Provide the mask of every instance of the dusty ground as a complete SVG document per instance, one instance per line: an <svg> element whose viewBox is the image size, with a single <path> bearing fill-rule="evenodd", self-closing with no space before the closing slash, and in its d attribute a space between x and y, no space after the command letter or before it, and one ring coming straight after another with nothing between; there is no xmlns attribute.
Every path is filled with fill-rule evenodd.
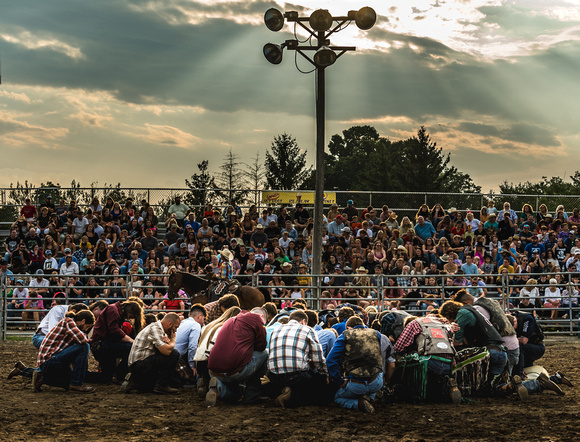
<svg viewBox="0 0 580 442"><path fill-rule="evenodd" d="M30 365L35 359L35 350L30 342L0 342L0 440L150 440L162 438L172 440L198 439L205 440L362 440L372 439L413 441L426 440L466 441L473 440L516 441L577 441L579 437L578 425L580 418L579 396L580 387L566 388L566 396L560 397L551 392L531 396L529 401L522 403L514 399L477 399L472 403L457 407L450 405L376 405L377 413L371 416L334 407L307 407L295 410L281 410L271 403L249 407L220 405L209 410L191 389L178 396L138 395L122 395L117 386L99 386L93 395L80 395L45 386L43 393L33 393L29 380L21 377L6 381L6 376L17 358ZM551 374L558 369L564 371L574 384L580 386L580 342L573 341L565 343L550 343L542 362Z"/></svg>

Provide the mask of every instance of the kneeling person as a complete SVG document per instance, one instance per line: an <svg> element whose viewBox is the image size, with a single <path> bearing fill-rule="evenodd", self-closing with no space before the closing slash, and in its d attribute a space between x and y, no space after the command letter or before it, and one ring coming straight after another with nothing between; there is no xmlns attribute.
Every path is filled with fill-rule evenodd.
<svg viewBox="0 0 580 442"><path fill-rule="evenodd" d="M33 374L32 384L35 392L39 391L43 383L49 385L60 387L77 392L88 393L95 391L93 387L83 385L88 366L89 340L86 334L92 327L95 321L93 314L87 310L82 310L77 313L70 312L50 330L41 344L37 360L38 369Z"/></svg>
<svg viewBox="0 0 580 442"><path fill-rule="evenodd" d="M221 329L209 356L208 367L211 377L209 385L209 390L206 396L206 405L215 406L218 397L230 403L235 403L242 399L244 404L250 404L259 401L261 388L260 378L265 375L268 356L265 326L267 314L263 308L255 308L250 312L242 312L236 316L227 320ZM245 384L245 393L241 391L240 384Z"/></svg>
<svg viewBox="0 0 580 442"><path fill-rule="evenodd" d="M346 322L346 330L339 336L326 361L329 374L333 382L337 383L340 387L335 396L335 402L344 408L355 409L371 413L375 411L370 401L383 386L383 360L381 350L381 336L378 331L366 328L361 318L357 316L352 316ZM344 366L344 373L339 369Z"/></svg>
<svg viewBox="0 0 580 442"><path fill-rule="evenodd" d="M128 361L130 374L122 385L122 390L126 392L133 387L142 392L153 392L161 394L176 394L180 391L170 385L177 379L176 369L181 354L175 349L175 332L180 324L180 317L175 313L169 313L160 321L154 322L145 327L136 337L132 346Z"/></svg>

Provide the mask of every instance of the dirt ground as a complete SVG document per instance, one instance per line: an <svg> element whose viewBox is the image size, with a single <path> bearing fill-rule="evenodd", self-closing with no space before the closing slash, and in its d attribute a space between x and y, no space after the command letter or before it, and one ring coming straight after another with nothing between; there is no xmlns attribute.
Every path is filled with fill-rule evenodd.
<svg viewBox="0 0 580 442"><path fill-rule="evenodd" d="M275 407L273 403L247 407L222 405L209 409L193 390L185 390L178 396L138 395L122 395L118 386L99 386L94 394L82 395L44 386L42 393L33 393L29 379L17 377L7 381L6 376L17 359L31 366L37 353L29 340L0 342L0 440L151 440L160 438L172 440L198 439L205 440L395 440L410 441L433 440L460 441L481 440L506 441L577 441L579 437L578 423L580 418L579 396L580 386L580 341L548 343L546 354L541 362L551 374L558 370L564 371L574 384L574 388L564 387L566 395L561 397L552 392L532 396L524 403L513 398L495 399L475 399L472 403L455 406L448 404L435 406L402 404L392 405L377 404L374 416L341 409L334 405L286 410Z"/></svg>

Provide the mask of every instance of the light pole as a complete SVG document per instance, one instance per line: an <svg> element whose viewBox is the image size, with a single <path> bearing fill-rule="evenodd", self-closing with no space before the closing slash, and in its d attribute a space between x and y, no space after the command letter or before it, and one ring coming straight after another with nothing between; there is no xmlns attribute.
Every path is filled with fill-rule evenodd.
<svg viewBox="0 0 580 442"><path fill-rule="evenodd" d="M323 212L324 204L324 177L325 169L324 160L325 138L325 68L331 65L342 55L347 51L355 51L356 47L344 46L331 46L328 37L332 34L343 29L354 21L358 28L365 30L372 28L376 21L376 13L371 7L364 7L357 11L349 11L347 16L333 17L328 10L319 9L315 11L308 17L299 17L297 11L291 11L283 13L274 8L269 9L264 16L265 25L272 31L278 31L283 28L285 20L292 22L300 26L310 34L309 40L316 39L316 44L300 45L297 39L287 40L280 45L268 43L263 48L264 57L272 64L280 64L283 57L283 49L294 50L314 66L315 73L316 139L316 160L315 167L316 173L314 211L314 223L312 243L312 273L315 277L313 294L316 299L320 300L319 279L321 272ZM306 51L315 51L313 58L307 55ZM294 33L296 39L296 29Z"/></svg>

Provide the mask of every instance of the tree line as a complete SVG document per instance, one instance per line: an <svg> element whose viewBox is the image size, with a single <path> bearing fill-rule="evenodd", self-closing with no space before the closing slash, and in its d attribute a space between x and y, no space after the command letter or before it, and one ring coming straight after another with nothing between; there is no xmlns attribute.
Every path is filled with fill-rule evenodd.
<svg viewBox="0 0 580 442"><path fill-rule="evenodd" d="M480 193L481 189L468 174L457 169L451 162L451 153L446 153L432 140L425 127L421 126L415 135L405 140L393 141L381 136L373 126L365 125L352 127L332 136L325 154L325 191L388 191L397 192ZM284 133L274 137L269 148L265 152L265 159L259 151L249 163L242 162L239 156L230 149L216 173L211 172L209 160L203 160L196 165L197 169L184 183L188 189L182 196L185 202L192 206L203 206L208 202L224 204L233 199L240 204L258 204L259 189L287 190L314 189L315 170L307 161L307 150L300 147L292 135ZM73 199L82 204L89 204L93 196L98 195L101 200L109 196L120 203L130 197L137 201L147 196L123 189L121 183L99 186L95 183L84 189L79 182L73 180L69 188L61 188L60 184L48 181L37 186L28 182L11 184L6 200L7 204L22 205L26 197L34 193L39 201L50 193L55 202L60 198ZM560 177L544 178L537 182L511 183L505 181L499 185L499 194L534 195L580 195L580 171L576 171L569 182ZM170 198L155 203L164 206L171 204Z"/></svg>

